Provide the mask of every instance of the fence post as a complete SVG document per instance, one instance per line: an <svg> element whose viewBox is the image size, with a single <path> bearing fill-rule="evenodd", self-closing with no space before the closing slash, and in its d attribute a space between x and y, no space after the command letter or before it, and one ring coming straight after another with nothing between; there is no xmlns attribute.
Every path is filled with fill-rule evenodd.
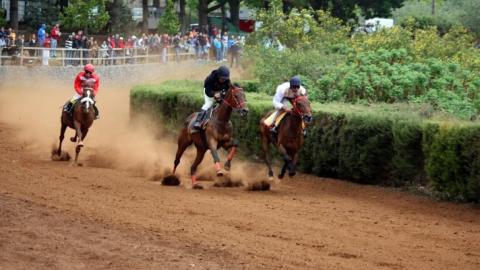
<svg viewBox="0 0 480 270"><path fill-rule="evenodd" d="M80 51L80 64L78 65L82 66L83 64L83 48L81 48Z"/></svg>
<svg viewBox="0 0 480 270"><path fill-rule="evenodd" d="M24 52L24 48L22 45L20 52L20 65L23 66L23 60Z"/></svg>
<svg viewBox="0 0 480 270"><path fill-rule="evenodd" d="M148 64L149 60L149 49L147 46L146 51L146 64Z"/></svg>

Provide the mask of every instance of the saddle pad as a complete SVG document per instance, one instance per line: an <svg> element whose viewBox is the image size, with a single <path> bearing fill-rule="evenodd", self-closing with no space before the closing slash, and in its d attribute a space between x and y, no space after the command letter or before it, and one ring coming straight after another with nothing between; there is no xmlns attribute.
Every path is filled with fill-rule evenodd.
<svg viewBox="0 0 480 270"><path fill-rule="evenodd" d="M272 113L264 120L264 124L268 127L272 126L273 122L275 117L274 118L275 113ZM285 111L282 111L278 117L277 117L275 125L278 126L279 124L282 120L285 117L286 113Z"/></svg>

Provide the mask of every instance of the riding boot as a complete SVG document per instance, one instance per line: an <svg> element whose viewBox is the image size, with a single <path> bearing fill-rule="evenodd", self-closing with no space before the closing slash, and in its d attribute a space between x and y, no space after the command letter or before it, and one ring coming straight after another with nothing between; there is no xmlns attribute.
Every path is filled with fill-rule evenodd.
<svg viewBox="0 0 480 270"><path fill-rule="evenodd" d="M98 110L97 106L94 105L93 107L95 112L95 120L99 119L100 118L99 114L99 110Z"/></svg>
<svg viewBox="0 0 480 270"><path fill-rule="evenodd" d="M205 116L206 112L207 111L203 110L202 111L198 113L194 123L193 126L194 129L201 130L202 127L201 126L203 120Z"/></svg>
<svg viewBox="0 0 480 270"><path fill-rule="evenodd" d="M270 132L276 134L277 132L277 126L275 125L274 124L272 128L271 126Z"/></svg>
<svg viewBox="0 0 480 270"><path fill-rule="evenodd" d="M64 108L63 106L65 112L69 114L71 114L72 110L72 106L73 108L71 101L67 101L64 106Z"/></svg>

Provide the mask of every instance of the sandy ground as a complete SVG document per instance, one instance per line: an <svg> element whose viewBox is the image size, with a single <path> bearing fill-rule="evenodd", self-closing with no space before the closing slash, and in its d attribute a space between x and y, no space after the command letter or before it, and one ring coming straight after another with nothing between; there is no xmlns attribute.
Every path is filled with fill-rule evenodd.
<svg viewBox="0 0 480 270"><path fill-rule="evenodd" d="M103 119L96 122L87 137L80 158L84 167L71 166L69 162L52 162L49 151L58 138L60 106L72 93L68 85L52 82L46 83L33 79L26 83L0 88L0 269L332 269L480 269L480 209L476 206L439 202L390 189L358 185L342 181L303 175L277 183L269 192L253 192L240 188L209 188L200 191L182 187L164 187L149 178L153 175L165 172L172 162L175 146L168 136L158 137L159 128L147 122L131 126L128 114L128 86L105 86L98 97ZM262 166L244 162L236 162L234 174L246 181L266 172ZM160 79L203 78L208 70L195 68L185 71L186 67L179 73L172 68L164 70ZM64 149L73 154L73 145L66 140ZM181 172L188 171L188 158L182 162Z"/></svg>

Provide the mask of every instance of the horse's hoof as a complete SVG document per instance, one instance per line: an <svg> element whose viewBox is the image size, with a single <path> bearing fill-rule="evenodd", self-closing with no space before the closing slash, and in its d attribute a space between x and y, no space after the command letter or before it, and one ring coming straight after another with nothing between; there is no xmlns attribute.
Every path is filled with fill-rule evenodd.
<svg viewBox="0 0 480 270"><path fill-rule="evenodd" d="M228 162L227 161L224 165L224 169L227 171L230 171L231 167L230 163Z"/></svg>
<svg viewBox="0 0 480 270"><path fill-rule="evenodd" d="M196 183L195 186L194 184L192 188L195 189L203 189L203 186L199 185L201 184Z"/></svg>

